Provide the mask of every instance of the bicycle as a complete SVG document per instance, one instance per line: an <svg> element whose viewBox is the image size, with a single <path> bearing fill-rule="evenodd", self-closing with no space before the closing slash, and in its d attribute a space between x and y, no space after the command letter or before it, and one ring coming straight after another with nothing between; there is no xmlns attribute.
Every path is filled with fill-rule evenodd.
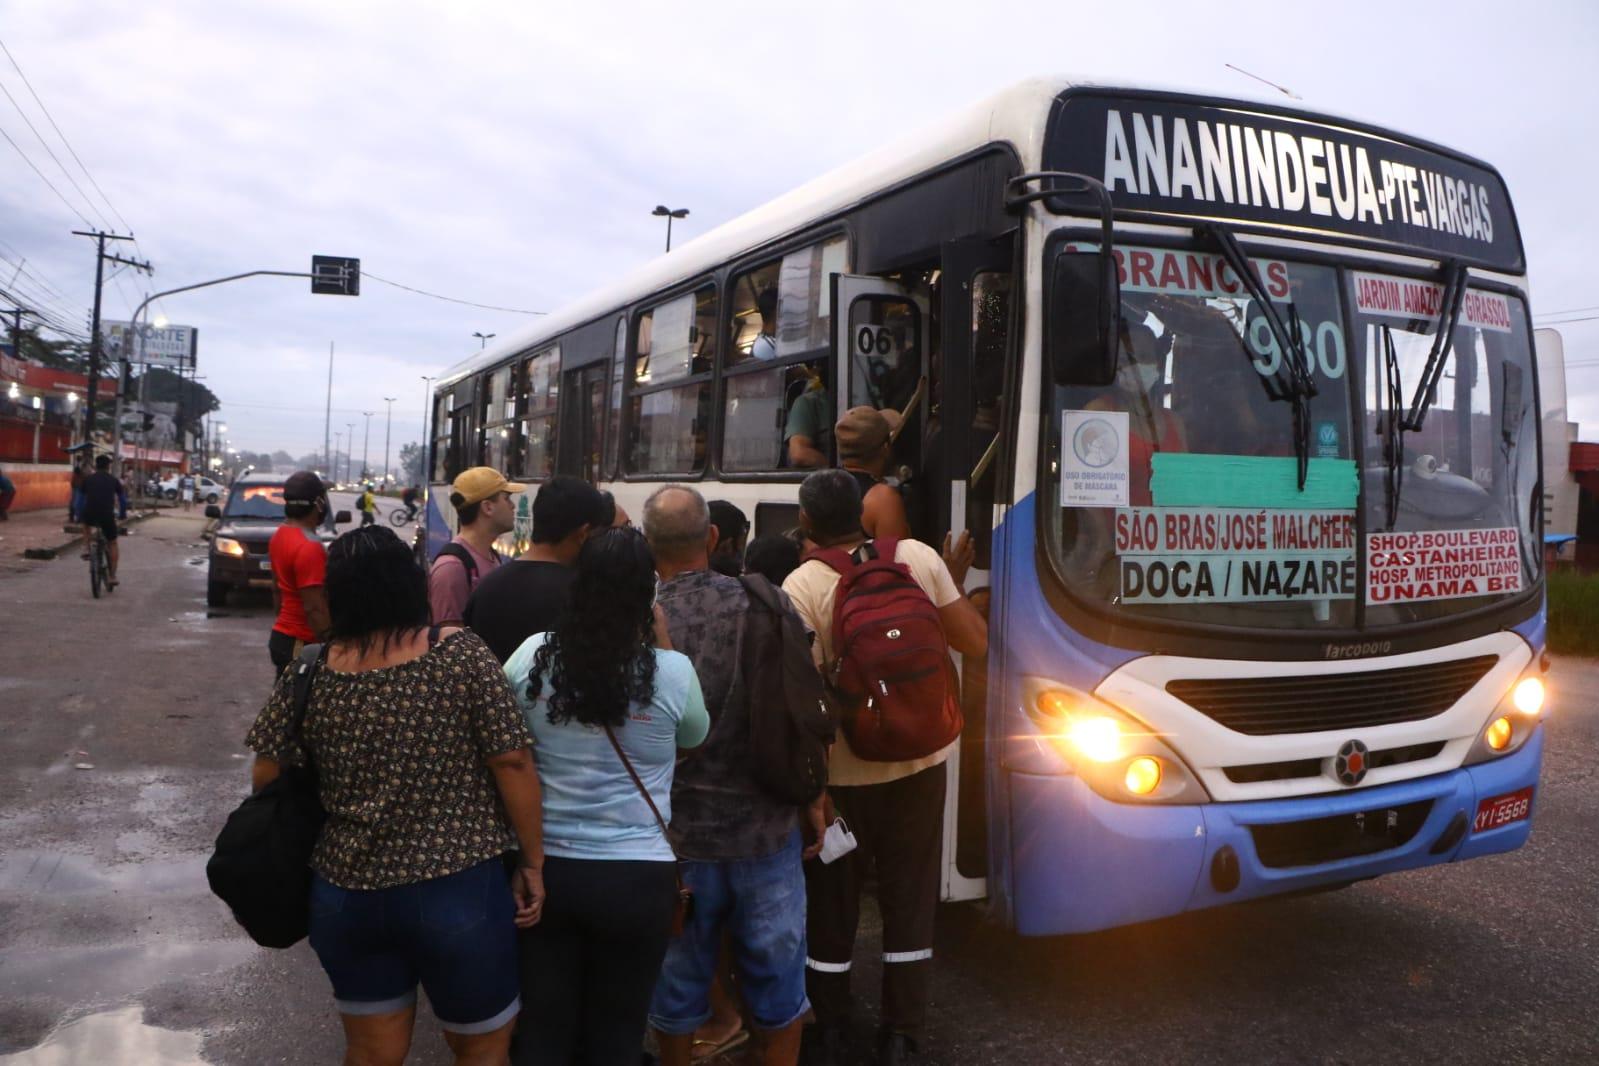
<svg viewBox="0 0 1599 1066"><path fill-rule="evenodd" d="M108 551L103 531L97 526L92 528L89 556L90 579L92 595L96 599L100 598L102 587L109 593L114 591L115 585L110 581Z"/></svg>
<svg viewBox="0 0 1599 1066"><path fill-rule="evenodd" d="M419 509L402 506L391 511L389 515L389 519L392 525L397 528L401 528L415 520Z"/></svg>

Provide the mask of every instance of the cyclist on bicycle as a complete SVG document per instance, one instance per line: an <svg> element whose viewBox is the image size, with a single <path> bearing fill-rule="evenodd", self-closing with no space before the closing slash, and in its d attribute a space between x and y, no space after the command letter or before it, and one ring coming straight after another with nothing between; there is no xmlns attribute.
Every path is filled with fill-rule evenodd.
<svg viewBox="0 0 1599 1066"><path fill-rule="evenodd" d="M108 587L116 587L119 560L118 521L127 518L127 499L122 483L109 472L112 461L110 455L100 455L94 460L95 472L84 479L80 490L82 499L79 505L79 518L83 528L84 544L83 558L88 559L93 529L100 528L107 545L108 567Z"/></svg>
<svg viewBox="0 0 1599 1066"><path fill-rule="evenodd" d="M417 487L413 485L406 488L402 494L401 501L407 512L407 520L414 519L418 509L418 501L419 491Z"/></svg>

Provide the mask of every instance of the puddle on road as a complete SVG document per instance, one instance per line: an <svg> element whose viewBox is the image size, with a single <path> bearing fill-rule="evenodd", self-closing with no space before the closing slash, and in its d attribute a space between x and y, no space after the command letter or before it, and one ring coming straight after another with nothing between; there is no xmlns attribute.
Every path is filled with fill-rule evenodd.
<svg viewBox="0 0 1599 1066"><path fill-rule="evenodd" d="M146 893L184 892L195 894L207 891L204 869L207 857L203 855L179 859L108 863L78 854L24 850L6 854L0 861L0 894L36 895L41 894L52 896L131 891ZM142 841L128 841L135 848Z"/></svg>
<svg viewBox="0 0 1599 1066"><path fill-rule="evenodd" d="M16 1005L32 1002L54 1013L126 1002L170 982L182 982L195 987L216 987L222 975L248 962L256 946L244 939L192 942L142 943L89 947L56 946L34 950L8 950L0 959L0 1002ZM130 1063L146 1061L133 1055L67 1061Z"/></svg>
<svg viewBox="0 0 1599 1066"><path fill-rule="evenodd" d="M0 1066L71 1066L84 1063L138 1063L144 1066L206 1066L200 1055L202 1035L158 1028L144 1023L142 1006L131 1006L79 1018L56 1029L37 1047L14 1054L0 1056Z"/></svg>

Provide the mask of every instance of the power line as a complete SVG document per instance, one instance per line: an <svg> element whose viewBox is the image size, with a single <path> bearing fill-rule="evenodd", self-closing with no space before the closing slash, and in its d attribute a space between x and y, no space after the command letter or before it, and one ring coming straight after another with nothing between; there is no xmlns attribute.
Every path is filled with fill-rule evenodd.
<svg viewBox="0 0 1599 1066"><path fill-rule="evenodd" d="M1599 315L1590 315L1588 316L1550 321L1534 322L1543 328L1590 321L1599 320Z"/></svg>
<svg viewBox="0 0 1599 1066"><path fill-rule="evenodd" d="M131 232L133 228L111 202L81 159L47 108L18 63L0 39L0 49L16 71L36 103L70 154L111 211L122 224L123 228Z"/></svg>
<svg viewBox="0 0 1599 1066"><path fill-rule="evenodd" d="M26 259L16 248L0 240L0 248L10 252L12 256L16 256L15 260L6 255L4 251L0 251L0 262L4 262L9 264L22 274L34 280L43 290L60 299L68 299L52 281L46 278L40 273L36 273L26 267Z"/></svg>
<svg viewBox="0 0 1599 1066"><path fill-rule="evenodd" d="M60 191L33 162L9 134L1 127L0 134L17 152L28 165L72 213L76 215L91 228L96 224L70 203Z"/></svg>
<svg viewBox="0 0 1599 1066"><path fill-rule="evenodd" d="M1599 311L1599 306L1586 307L1544 312L1534 316L1535 321L1553 316L1578 313Z"/></svg>
<svg viewBox="0 0 1599 1066"><path fill-rule="evenodd" d="M547 315L548 312L512 308L493 305L488 305L446 296L388 280L364 270L360 274L374 281L413 293L440 300L481 309L538 316Z"/></svg>
<svg viewBox="0 0 1599 1066"><path fill-rule="evenodd" d="M0 91L12 104L41 145L91 211L100 216L101 220L109 227L109 220L98 209L49 145L18 102L1 82Z"/></svg>

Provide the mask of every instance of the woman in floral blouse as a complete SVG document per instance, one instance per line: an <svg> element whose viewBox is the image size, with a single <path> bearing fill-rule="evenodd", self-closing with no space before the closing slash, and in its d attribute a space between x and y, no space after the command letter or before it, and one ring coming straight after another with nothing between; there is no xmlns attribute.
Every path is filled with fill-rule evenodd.
<svg viewBox="0 0 1599 1066"><path fill-rule="evenodd" d="M540 791L526 722L493 654L474 633L461 629L429 630L426 576L392 530L371 525L345 534L330 546L325 576L332 637L310 696L303 731L329 817L313 856L310 941L331 981L348 1042L348 1061L401 1064L409 1048L420 981L458 1062L503 1062L520 1005L516 929L537 923L543 903ZM246 739L257 755L252 775L256 789L276 777L281 765L302 763L306 752L288 739L293 670L286 672ZM519 848L518 865L508 882L503 855Z"/></svg>

